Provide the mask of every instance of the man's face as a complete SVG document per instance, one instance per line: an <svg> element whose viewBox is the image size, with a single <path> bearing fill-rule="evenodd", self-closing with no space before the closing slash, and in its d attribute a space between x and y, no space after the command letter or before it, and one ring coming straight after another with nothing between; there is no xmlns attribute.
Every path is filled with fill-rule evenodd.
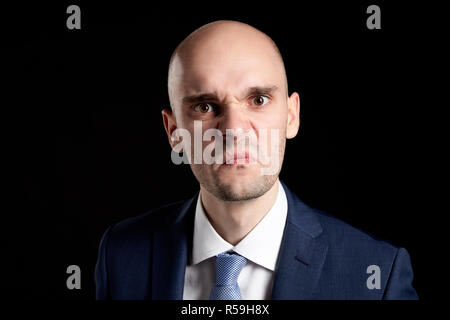
<svg viewBox="0 0 450 320"><path fill-rule="evenodd" d="M200 121L202 125L202 134L209 129L219 129L223 134L223 142L224 154L229 153L225 140L237 142L240 138L239 134L226 137L227 129L238 133L237 129L253 133L257 138L258 148L265 148L271 164L262 164L255 149L247 145L244 153L239 152L235 143L231 159L249 162L249 156L253 157L251 163L234 162L218 164L190 164L194 174L201 185L217 197L226 201L238 201L256 198L268 191L276 181L282 164L286 138L294 137L298 129L298 94L293 94L289 99L287 92L285 76L282 63L273 47L261 36L251 39L240 39L238 34L230 33L195 43L173 62L173 76L169 83L173 113L166 112L168 135L176 128L189 130L191 137L191 147L194 145L194 121ZM261 169L275 165L278 166L269 174L263 174ZM202 141L202 151L215 140L211 141ZM267 140L262 143L261 131L267 131ZM270 141L275 133L279 134L276 141ZM192 147L190 159L193 159L194 147Z"/></svg>

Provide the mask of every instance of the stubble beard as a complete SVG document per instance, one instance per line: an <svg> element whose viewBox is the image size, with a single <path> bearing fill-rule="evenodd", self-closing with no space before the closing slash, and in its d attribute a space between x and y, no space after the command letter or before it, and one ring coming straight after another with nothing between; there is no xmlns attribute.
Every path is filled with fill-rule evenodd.
<svg viewBox="0 0 450 320"><path fill-rule="evenodd" d="M192 171L203 188L220 200L230 202L247 201L259 198L272 188L278 178L282 165L285 149L286 138L285 138L280 141L279 154L279 167L276 173L272 175L267 175L259 174L244 185L241 184L240 187L236 187L236 183L225 182L212 170L206 170L209 165L201 164L202 165L195 164L191 164Z"/></svg>

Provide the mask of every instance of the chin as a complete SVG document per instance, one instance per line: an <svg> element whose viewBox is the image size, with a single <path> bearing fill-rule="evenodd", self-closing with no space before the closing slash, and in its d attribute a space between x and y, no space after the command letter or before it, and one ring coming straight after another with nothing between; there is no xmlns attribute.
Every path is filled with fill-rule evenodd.
<svg viewBox="0 0 450 320"><path fill-rule="evenodd" d="M258 179L261 175L261 169L259 165L220 165L218 169L213 172L216 177L223 182L242 184L244 180L245 181L250 181Z"/></svg>
<svg viewBox="0 0 450 320"><path fill-rule="evenodd" d="M234 165L215 165L211 166L199 165L191 165L194 174L201 185L209 192L218 198L224 201L243 201L257 198L266 193L273 185L279 175L270 176L261 174L261 164L236 164Z"/></svg>
<svg viewBox="0 0 450 320"><path fill-rule="evenodd" d="M208 184L207 189L217 197L225 201L241 201L254 199L259 197L266 193L273 185L277 178L277 176L263 176L259 174L259 168L256 174L237 174L221 175L214 177L213 182Z"/></svg>

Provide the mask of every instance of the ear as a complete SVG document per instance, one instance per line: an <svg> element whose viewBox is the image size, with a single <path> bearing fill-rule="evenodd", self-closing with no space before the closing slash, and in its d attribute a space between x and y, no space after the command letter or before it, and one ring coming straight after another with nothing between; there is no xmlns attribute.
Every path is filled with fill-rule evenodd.
<svg viewBox="0 0 450 320"><path fill-rule="evenodd" d="M286 138L289 139L294 138L297 134L299 129L300 123L300 98L298 93L294 91L288 99L288 114L287 121Z"/></svg>
<svg viewBox="0 0 450 320"><path fill-rule="evenodd" d="M168 139L170 144L172 148L172 150L177 143L177 141L172 141L172 136L173 132L177 129L177 126L175 116L172 111L166 108L162 110L162 114L164 127L168 136Z"/></svg>

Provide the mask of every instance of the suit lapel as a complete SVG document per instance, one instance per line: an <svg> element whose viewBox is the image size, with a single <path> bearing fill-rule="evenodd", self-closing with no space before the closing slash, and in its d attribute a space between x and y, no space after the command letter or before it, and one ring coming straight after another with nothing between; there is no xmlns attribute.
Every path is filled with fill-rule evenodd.
<svg viewBox="0 0 450 320"><path fill-rule="evenodd" d="M315 288L319 280L327 252L328 246L321 226L315 213L299 199L282 183L288 200L288 214L277 264L272 294L272 299L311 299ZM194 227L195 205L198 193L194 198L186 202L180 210L169 230L154 233L152 256L152 299L159 300L181 300L183 296L185 271L192 249L192 235Z"/></svg>
<svg viewBox="0 0 450 320"><path fill-rule="evenodd" d="M181 300L183 296L185 271L192 245L193 220L197 196L185 203L175 221L168 231L155 232L153 244L152 265L152 299L157 300Z"/></svg>
<svg viewBox="0 0 450 320"><path fill-rule="evenodd" d="M283 184L288 201L288 212L286 224L275 273L275 278L272 293L272 299L311 299L315 288L320 277L328 246L323 234L322 228L315 213L303 203Z"/></svg>

